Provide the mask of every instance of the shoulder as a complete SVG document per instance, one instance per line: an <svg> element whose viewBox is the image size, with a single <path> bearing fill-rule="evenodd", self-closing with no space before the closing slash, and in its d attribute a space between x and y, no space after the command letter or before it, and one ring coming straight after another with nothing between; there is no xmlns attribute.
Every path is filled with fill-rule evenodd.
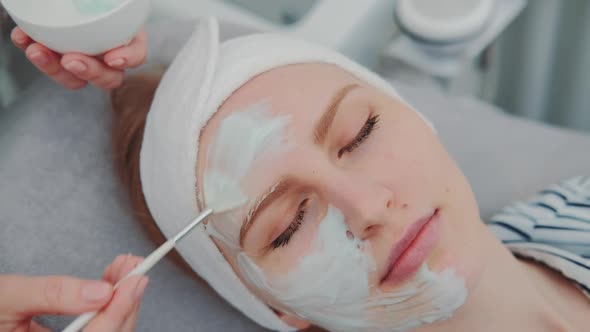
<svg viewBox="0 0 590 332"><path fill-rule="evenodd" d="M579 244L586 247L590 252L590 176L573 178L558 184L549 186L528 200L514 203L506 207L486 222L498 237L504 242L516 242L521 241L556 244Z"/></svg>
<svg viewBox="0 0 590 332"><path fill-rule="evenodd" d="M590 176L580 176L549 186L528 200L514 203L506 207L491 218L486 223L490 229L514 254L533 259L559 271L567 277L576 282L586 293L590 295Z"/></svg>

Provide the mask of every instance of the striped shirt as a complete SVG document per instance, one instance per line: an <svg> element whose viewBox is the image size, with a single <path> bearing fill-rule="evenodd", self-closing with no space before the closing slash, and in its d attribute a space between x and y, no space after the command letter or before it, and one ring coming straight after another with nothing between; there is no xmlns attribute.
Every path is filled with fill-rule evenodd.
<svg viewBox="0 0 590 332"><path fill-rule="evenodd" d="M515 203L505 208L485 223L494 233L515 255L532 259L558 271L571 280L590 298L590 176L572 178L560 184L550 186L528 201Z"/></svg>

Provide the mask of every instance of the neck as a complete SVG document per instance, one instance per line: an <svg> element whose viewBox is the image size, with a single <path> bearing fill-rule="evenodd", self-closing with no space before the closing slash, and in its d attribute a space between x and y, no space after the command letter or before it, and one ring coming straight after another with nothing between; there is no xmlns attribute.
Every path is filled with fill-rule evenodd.
<svg viewBox="0 0 590 332"><path fill-rule="evenodd" d="M583 330L583 319L587 327L590 310L590 303L572 284L563 277L538 264L517 259L509 251L492 233L488 231L489 236L482 245L481 250L486 253L485 258L488 263L474 287L470 290L467 301L450 319L420 328L415 332L480 331L576 331ZM571 311L572 306L578 308L576 312Z"/></svg>

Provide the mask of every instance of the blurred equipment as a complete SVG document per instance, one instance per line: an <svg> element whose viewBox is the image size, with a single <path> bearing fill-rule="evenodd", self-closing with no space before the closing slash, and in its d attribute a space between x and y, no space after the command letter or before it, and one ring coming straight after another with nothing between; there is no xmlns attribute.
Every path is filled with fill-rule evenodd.
<svg viewBox="0 0 590 332"><path fill-rule="evenodd" d="M393 13L395 0L222 0L154 0L154 15L187 18L196 18L214 14L222 21L235 23L262 31L275 31L294 34L308 40L321 43L338 50L368 67L376 68L382 50L390 41L394 33Z"/></svg>
<svg viewBox="0 0 590 332"><path fill-rule="evenodd" d="M526 0L449 0L445 1L429 0L398 0L395 9L395 16L402 32L385 50L385 56L396 60L436 79L448 90L457 93L481 96L486 93L478 90L481 84L481 72L487 69L488 60L486 52L508 25L516 18L526 5Z"/></svg>
<svg viewBox="0 0 590 332"><path fill-rule="evenodd" d="M450 0L446 1L432 0L398 0L395 9L395 14L399 26L406 35L425 50L441 56L460 52L467 43L479 36L487 25L494 12L495 0Z"/></svg>

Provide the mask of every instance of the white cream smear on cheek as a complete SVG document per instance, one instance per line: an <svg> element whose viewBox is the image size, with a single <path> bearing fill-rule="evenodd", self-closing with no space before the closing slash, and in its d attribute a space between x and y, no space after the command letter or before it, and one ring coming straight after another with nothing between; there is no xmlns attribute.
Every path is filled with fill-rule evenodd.
<svg viewBox="0 0 590 332"><path fill-rule="evenodd" d="M313 241L311 253L302 257L290 271L284 275L269 278L255 262L241 250L239 243L240 228L243 220L237 211L215 215L211 227L207 227L210 235L222 241L230 247L237 258L239 270L252 285L281 304L281 309L331 331L356 331L371 332L408 331L426 324L449 318L465 301L467 292L464 281L449 268L439 273L432 272L425 263L413 278L393 291L385 293L371 287L369 279L370 273L376 271L369 244L355 238L350 240L346 234L348 229L343 213L330 205L324 218L320 223ZM287 117L274 116L266 111L267 105L259 103L244 111L231 114L222 121L216 137L208 153L208 165L205 171L203 187L207 205L215 209L216 204L227 205L227 199L245 206L251 201L243 192L240 183L258 157L269 153L279 155L289 149L284 140L284 132L289 121Z"/></svg>
<svg viewBox="0 0 590 332"><path fill-rule="evenodd" d="M352 240L346 237L347 226L342 213L336 207L329 207L326 216L320 223L314 245L313 253L302 258L296 267L280 278L268 279L263 271L243 252L238 255L238 262L240 269L254 286L264 291L282 304L293 314L331 331L364 331L368 332L408 331L423 325L448 318L465 302L467 291L463 279L456 275L451 268L439 273L432 272L425 263L413 278L394 291L372 294L368 276L375 269L369 246L356 238Z"/></svg>

